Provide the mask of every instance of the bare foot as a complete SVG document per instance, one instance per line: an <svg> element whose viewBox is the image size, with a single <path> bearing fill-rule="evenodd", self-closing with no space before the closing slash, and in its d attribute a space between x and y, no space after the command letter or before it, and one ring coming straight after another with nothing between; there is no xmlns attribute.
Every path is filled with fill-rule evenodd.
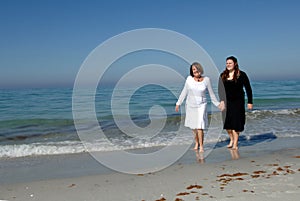
<svg viewBox="0 0 300 201"><path fill-rule="evenodd" d="M202 153L204 152L204 148L202 147L201 146L199 152Z"/></svg>
<svg viewBox="0 0 300 201"><path fill-rule="evenodd" d="M231 150L238 150L238 147L232 147Z"/></svg>
<svg viewBox="0 0 300 201"><path fill-rule="evenodd" d="M199 146L198 144L195 144L194 150L198 150Z"/></svg>
<svg viewBox="0 0 300 201"><path fill-rule="evenodd" d="M227 146L227 148L232 148L233 146L233 142L231 140L230 142Z"/></svg>

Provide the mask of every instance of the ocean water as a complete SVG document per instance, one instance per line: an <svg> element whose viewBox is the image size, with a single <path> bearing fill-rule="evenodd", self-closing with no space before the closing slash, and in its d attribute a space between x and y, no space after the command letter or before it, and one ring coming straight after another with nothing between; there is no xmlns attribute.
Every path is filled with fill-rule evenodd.
<svg viewBox="0 0 300 201"><path fill-rule="evenodd" d="M164 87L156 85L147 85L138 89L124 88L117 90L110 86L102 86L98 88L95 94L89 93L84 95L93 96L94 115L86 109L88 103L83 99L78 103L83 112L95 117L96 122L90 122L89 118L80 120L80 125L75 127L74 116L73 88L21 89L16 90L6 89L0 90L0 158L12 158L28 156L81 153L87 151L85 144L89 142L89 150L96 151L126 150L142 148L152 148L166 146L172 143L178 144L191 143L192 135L190 129L184 127L179 138L175 138L183 123L184 115L184 109L178 113L174 112L174 107L183 85ZM254 98L254 109L247 112L247 120L245 130L241 135L241 139L246 142L264 138L287 138L300 137L300 81L252 81L252 86ZM206 143L214 144L228 139L227 134L223 132L218 135L206 135ZM221 113L209 103L208 109L209 117L213 119ZM77 133L81 129L88 131L90 136L87 140ZM100 128L103 135L98 135Z"/></svg>

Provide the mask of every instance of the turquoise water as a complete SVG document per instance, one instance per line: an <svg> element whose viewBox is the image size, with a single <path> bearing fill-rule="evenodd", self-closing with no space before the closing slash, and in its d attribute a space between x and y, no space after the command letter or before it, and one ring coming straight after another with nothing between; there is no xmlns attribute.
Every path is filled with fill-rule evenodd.
<svg viewBox="0 0 300 201"><path fill-rule="evenodd" d="M0 157L18 157L22 156L78 153L86 151L77 134L73 119L72 106L72 96L73 90L69 88L60 88L56 89L38 89L0 90ZM174 111L175 103L183 85L167 88L155 85L147 85L132 92L129 88L120 89L117 93L110 87L99 87L95 95L95 110L98 123L108 139L116 145L113 149L119 149L164 146L172 140L182 121L184 110L180 114ZM254 98L254 111L247 111L247 119L246 128L243 134L245 140L251 140L258 136L265 137L267 133L277 137L300 137L300 81L266 81L264 82L252 82ZM144 128L143 135L147 138L135 138L142 133L128 134L118 127L129 125L131 120L137 127ZM105 139L97 139L92 143L96 151L107 151L112 150ZM149 124L160 125L165 122L159 134L153 135L154 129L148 129ZM179 139L176 143L185 143L191 136L191 131L187 128L185 138ZM209 138L210 142L226 140L227 136L223 133L221 137ZM219 112L209 104L209 114L213 116ZM85 127L89 129L96 127L87 123ZM83 107L86 102L82 101Z"/></svg>

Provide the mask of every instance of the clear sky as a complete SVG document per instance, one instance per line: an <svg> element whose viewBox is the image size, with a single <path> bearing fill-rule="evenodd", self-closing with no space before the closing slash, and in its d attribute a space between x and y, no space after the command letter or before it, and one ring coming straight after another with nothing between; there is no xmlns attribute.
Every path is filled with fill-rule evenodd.
<svg viewBox="0 0 300 201"><path fill-rule="evenodd" d="M167 29L178 32L187 36L202 46L212 58L220 71L224 69L225 58L230 55L237 56L241 69L247 72L251 80L300 79L300 28L299 24L300 14L300 3L296 0L187 0L98 0L0 0L0 88L62 86L72 86L82 63L92 50L109 38L127 31L144 28L156 28Z"/></svg>

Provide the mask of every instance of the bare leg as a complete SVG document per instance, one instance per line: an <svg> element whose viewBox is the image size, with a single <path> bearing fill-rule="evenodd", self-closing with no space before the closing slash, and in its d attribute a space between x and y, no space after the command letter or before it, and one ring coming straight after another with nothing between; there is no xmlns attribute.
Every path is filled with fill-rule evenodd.
<svg viewBox="0 0 300 201"><path fill-rule="evenodd" d="M198 150L199 144L199 139L197 131L197 129L194 129L193 132L195 141L195 145L194 150Z"/></svg>
<svg viewBox="0 0 300 201"><path fill-rule="evenodd" d="M199 129L197 130L200 147L200 151L199 149L200 152L204 152L203 142L204 140L204 134L203 129Z"/></svg>
<svg viewBox="0 0 300 201"><path fill-rule="evenodd" d="M232 149L237 150L238 148L238 143L239 133L241 132L237 132L234 130L232 130L233 138L233 144Z"/></svg>
<svg viewBox="0 0 300 201"><path fill-rule="evenodd" d="M233 135L233 130L227 130L228 136L229 134L230 142L227 146L228 148L232 148L234 140Z"/></svg>

